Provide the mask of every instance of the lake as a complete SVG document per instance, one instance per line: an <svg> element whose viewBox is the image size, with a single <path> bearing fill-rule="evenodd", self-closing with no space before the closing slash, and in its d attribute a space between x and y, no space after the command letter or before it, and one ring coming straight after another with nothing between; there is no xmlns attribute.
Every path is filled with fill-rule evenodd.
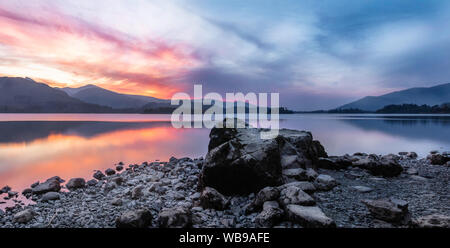
<svg viewBox="0 0 450 248"><path fill-rule="evenodd" d="M123 161L126 165L158 160L167 161L171 156L180 157L200 157L207 153L209 129L174 129L170 122L170 115L106 114L0 114L0 186L9 185L16 191L20 191L36 181L41 181L53 176L59 176L66 180L77 176L91 179L94 170L99 169L113 168L116 163ZM379 154L396 153L403 151L416 151L421 157L426 156L431 150L450 151L450 115L391 115L357 114L295 114L281 116L280 124L281 128L287 128L311 131L315 139L319 140L330 155L342 155L346 153L362 152ZM10 203L0 205L1 209ZM0 202L4 201L2 196Z"/></svg>

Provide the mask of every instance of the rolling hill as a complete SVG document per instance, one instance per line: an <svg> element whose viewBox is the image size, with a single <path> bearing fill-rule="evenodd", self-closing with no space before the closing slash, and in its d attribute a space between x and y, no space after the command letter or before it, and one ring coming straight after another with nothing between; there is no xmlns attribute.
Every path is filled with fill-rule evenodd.
<svg viewBox="0 0 450 248"><path fill-rule="evenodd" d="M389 105L414 104L421 105L425 104L430 106L437 105L450 101L450 83L446 84L443 84L432 87L428 87L412 88L383 95L379 96L368 96L361 99L342 106L338 108L338 110L353 109L358 109L368 111L375 111L381 109L386 106Z"/></svg>
<svg viewBox="0 0 450 248"><path fill-rule="evenodd" d="M7 77L0 77L0 112L39 113L84 113L97 112L101 113L108 112L112 112L111 108L83 102L81 100L71 97L66 93L60 90L50 87L45 84L36 82L29 78Z"/></svg>

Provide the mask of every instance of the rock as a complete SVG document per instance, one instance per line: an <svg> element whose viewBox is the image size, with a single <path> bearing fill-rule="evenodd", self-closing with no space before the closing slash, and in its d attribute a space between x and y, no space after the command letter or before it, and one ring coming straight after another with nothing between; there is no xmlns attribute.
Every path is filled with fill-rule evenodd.
<svg viewBox="0 0 450 248"><path fill-rule="evenodd" d="M436 150L434 150L430 151L431 156L432 155L437 154L440 152Z"/></svg>
<svg viewBox="0 0 450 248"><path fill-rule="evenodd" d="M0 191L0 194L4 193L8 193L11 189L12 188L8 186L4 186Z"/></svg>
<svg viewBox="0 0 450 248"><path fill-rule="evenodd" d="M284 177L284 182L299 181L307 181L308 179L307 175L306 174L306 170L305 170L301 168L297 168L293 169L286 169L282 171L283 179Z"/></svg>
<svg viewBox="0 0 450 248"><path fill-rule="evenodd" d="M303 191L309 194L313 193L317 190L313 183L307 182L293 182L291 183L285 184L281 186L278 187L278 188L281 192L282 190L291 186L293 186L297 187Z"/></svg>
<svg viewBox="0 0 450 248"><path fill-rule="evenodd" d="M404 156L408 155L408 152L399 152L398 154L402 156Z"/></svg>
<svg viewBox="0 0 450 248"><path fill-rule="evenodd" d="M410 175L418 175L418 171L417 170L413 168L408 168L410 169L407 169L406 173Z"/></svg>
<svg viewBox="0 0 450 248"><path fill-rule="evenodd" d="M32 189L31 188L27 188L22 191L22 195L26 195L24 196L32 194Z"/></svg>
<svg viewBox="0 0 450 248"><path fill-rule="evenodd" d="M450 161L450 157L442 155L443 154L435 153L437 154L432 154L427 157L432 165L443 165Z"/></svg>
<svg viewBox="0 0 450 248"><path fill-rule="evenodd" d="M338 185L337 181L335 179L328 175L327 175L322 174L318 176L315 181L314 184L317 189L327 191L332 189Z"/></svg>
<svg viewBox="0 0 450 248"><path fill-rule="evenodd" d="M108 176L110 176L116 174L116 171L110 168L109 168L105 170L105 174Z"/></svg>
<svg viewBox="0 0 450 248"><path fill-rule="evenodd" d="M263 189L256 195L253 205L257 207L262 207L263 204L268 201L273 201L278 199L280 195L280 192L278 188L272 187L267 187Z"/></svg>
<svg viewBox="0 0 450 248"><path fill-rule="evenodd" d="M306 176L309 181L313 181L317 178L319 174L313 169L312 168L308 168L306 171Z"/></svg>
<svg viewBox="0 0 450 248"><path fill-rule="evenodd" d="M115 183L115 184L119 186L123 184L125 181L123 177L119 176L116 176L112 178L111 179L110 181Z"/></svg>
<svg viewBox="0 0 450 248"><path fill-rule="evenodd" d="M407 155L408 158L414 159L418 158L418 156L416 152L409 152Z"/></svg>
<svg viewBox="0 0 450 248"><path fill-rule="evenodd" d="M450 162L449 160L446 164L447 167L450 167Z"/></svg>
<svg viewBox="0 0 450 248"><path fill-rule="evenodd" d="M97 180L93 179L92 179L88 181L87 180L87 185L90 186L96 186L97 184Z"/></svg>
<svg viewBox="0 0 450 248"><path fill-rule="evenodd" d="M124 167L122 166L124 165L117 165L116 168L117 171L122 171Z"/></svg>
<svg viewBox="0 0 450 248"><path fill-rule="evenodd" d="M141 209L137 210L133 210L127 211L120 216L120 217L116 219L116 227L119 228L145 228L151 225L152 220L152 216L150 212L146 209Z"/></svg>
<svg viewBox="0 0 450 248"><path fill-rule="evenodd" d="M277 207L272 203L268 203L270 204L264 204L264 207L262 212L256 216L255 220L254 220L256 224L258 227L269 228L273 227L276 224L281 221L284 215L284 211Z"/></svg>
<svg viewBox="0 0 450 248"><path fill-rule="evenodd" d="M94 173L93 177L98 180L102 180L105 179L106 176L100 171L98 170Z"/></svg>
<svg viewBox="0 0 450 248"><path fill-rule="evenodd" d="M200 178L200 188L207 187L212 187L227 195L255 193L267 186L277 186L282 184L282 169L296 168L311 166L319 156L327 156L319 142L313 141L311 133L293 130L280 129L277 139L261 139L261 134L264 130L252 128L212 128L210 135L210 142L208 148L208 153L204 161ZM289 163L285 162L287 157L295 158ZM282 166L282 159L284 165L288 166L288 168Z"/></svg>
<svg viewBox="0 0 450 248"><path fill-rule="evenodd" d="M432 215L425 216L417 218L413 221L413 225L414 227L423 228L450 228L450 216L443 215L439 214L434 214Z"/></svg>
<svg viewBox="0 0 450 248"><path fill-rule="evenodd" d="M407 202L399 200L393 199L381 199L377 200L364 200L362 201L367 207L369 211L374 218L378 219L392 223L405 223L409 220L408 206Z"/></svg>
<svg viewBox="0 0 450 248"><path fill-rule="evenodd" d="M398 159L392 155L384 156L380 158L375 155L368 155L370 156L360 157L357 161L353 162L353 166L368 170L371 174L376 176L393 177L398 176L403 170L402 166L398 163Z"/></svg>
<svg viewBox="0 0 450 248"><path fill-rule="evenodd" d="M143 196L143 192L144 186L140 185L138 186L137 186L132 189L132 193L131 195L132 199L138 199L142 197Z"/></svg>
<svg viewBox="0 0 450 248"><path fill-rule="evenodd" d="M60 184L64 181L59 178L60 177L53 177L48 179L43 183L41 183L33 188L32 189L33 194L44 194L48 192L59 192L61 188Z"/></svg>
<svg viewBox="0 0 450 248"><path fill-rule="evenodd" d="M303 191L298 187L294 186L291 186L286 188L281 191L279 201L282 206L287 206L291 204L309 206L315 205L315 200L310 196Z"/></svg>
<svg viewBox="0 0 450 248"><path fill-rule="evenodd" d="M73 178L72 177L66 185L66 186L69 190L73 190L81 188L84 188L86 185L85 179L81 178Z"/></svg>
<svg viewBox="0 0 450 248"><path fill-rule="evenodd" d="M192 218L191 213L188 208L178 207L174 207L176 208L163 209L159 214L158 222L160 226L160 227L167 228L185 228L189 227L192 223Z"/></svg>
<svg viewBox="0 0 450 248"><path fill-rule="evenodd" d="M205 209L209 209L224 210L227 206L227 201L225 197L216 190L215 189L210 187L206 187L202 192L199 201L200 199L200 205Z"/></svg>
<svg viewBox="0 0 450 248"><path fill-rule="evenodd" d="M122 199L117 197L115 198L111 201L111 205L116 206L121 206L123 203Z"/></svg>
<svg viewBox="0 0 450 248"><path fill-rule="evenodd" d="M288 205L286 210L289 220L298 223L304 227L311 228L331 228L336 227L335 222L330 218L325 215L319 207L313 206Z"/></svg>
<svg viewBox="0 0 450 248"><path fill-rule="evenodd" d="M30 185L30 188L33 188L37 186L38 184L39 186L39 181L36 182Z"/></svg>
<svg viewBox="0 0 450 248"><path fill-rule="evenodd" d="M331 156L329 157L323 158L319 158L317 162L317 165L319 168L330 169L336 170L345 169L352 165L352 161L347 157L345 156L341 157L337 156Z"/></svg>
<svg viewBox="0 0 450 248"><path fill-rule="evenodd" d="M373 189L369 187L363 186L354 186L351 188L361 193L368 193L373 191Z"/></svg>
<svg viewBox="0 0 450 248"><path fill-rule="evenodd" d="M27 209L22 211L21 211L17 213L13 216L13 219L15 222L24 224L27 223L32 220L35 214L31 209Z"/></svg>
<svg viewBox="0 0 450 248"><path fill-rule="evenodd" d="M49 192L45 193L42 197L42 201L48 201L59 200L60 198L60 197L59 193L55 192Z"/></svg>
<svg viewBox="0 0 450 248"><path fill-rule="evenodd" d="M12 191L8 191L10 192L6 192L8 193L8 197L10 198L17 197L18 196L18 192Z"/></svg>
<svg viewBox="0 0 450 248"><path fill-rule="evenodd" d="M411 175L410 178L417 181L423 181L421 182L427 181L427 179L423 177L416 175Z"/></svg>

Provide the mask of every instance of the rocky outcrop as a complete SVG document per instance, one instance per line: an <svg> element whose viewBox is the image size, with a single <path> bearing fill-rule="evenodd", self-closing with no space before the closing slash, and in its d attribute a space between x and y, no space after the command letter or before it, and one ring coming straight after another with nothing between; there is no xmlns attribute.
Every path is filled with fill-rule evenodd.
<svg viewBox="0 0 450 248"><path fill-rule="evenodd" d="M145 228L151 225L152 217L152 216L149 210L145 209L141 209L137 210L133 210L127 211L121 215L121 216L116 219L116 227L119 228Z"/></svg>
<svg viewBox="0 0 450 248"><path fill-rule="evenodd" d="M313 140L311 133L302 131L281 129L279 135L274 139L261 139L261 130L252 128L212 128L210 135L210 142L208 148L208 153L205 159L200 179L200 189L208 186L216 189L220 192L226 195L255 193L267 186L277 186L283 184L282 170L291 169L312 167L315 161L320 157L327 156L323 148L319 142ZM287 176L300 177L304 176L304 174L297 175L292 173L297 171L287 171Z"/></svg>

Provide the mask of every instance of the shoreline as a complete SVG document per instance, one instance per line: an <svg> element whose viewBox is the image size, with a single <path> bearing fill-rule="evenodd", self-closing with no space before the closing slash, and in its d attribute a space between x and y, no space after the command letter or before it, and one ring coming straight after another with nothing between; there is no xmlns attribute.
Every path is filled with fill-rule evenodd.
<svg viewBox="0 0 450 248"><path fill-rule="evenodd" d="M184 227L190 226L195 228L206 227L238 228L243 227L259 227L255 222L259 212L246 213L246 208L255 201L256 195L252 193L246 196L225 196L228 206L225 210L205 209L200 206L199 201L201 194L197 190L197 182L203 160L186 158L178 159L173 158L168 162L156 162L133 165L111 174L112 169L106 170L112 175L106 176L101 180L91 179L79 188L56 193L31 196L37 202L24 207L17 205L0 214L0 228L92 228L117 227L117 221L123 213L133 209L147 209L153 217L149 227L174 227L161 225L160 216L164 209L191 209L191 218ZM441 188L440 191L447 195L435 195L439 186L435 183L450 176L450 167L443 165L431 165L427 159L417 159L400 156L399 162L405 170L398 178L386 178L374 176L364 170L355 167L343 170L317 169L318 173L331 176L339 183L331 190L319 190L310 194L324 213L336 222L336 226L345 228L362 227L398 227L405 228L411 225L396 225L374 218L360 200L365 199L395 196L408 202L412 218L418 218L435 214L450 216L450 209L445 203L449 196L449 189ZM23 209L31 209L33 213L31 219L23 224L14 219L17 214L24 211ZM301 228L300 224L285 219L273 227ZM412 198L424 198L420 201L412 201ZM118 169L123 166L118 164Z"/></svg>

